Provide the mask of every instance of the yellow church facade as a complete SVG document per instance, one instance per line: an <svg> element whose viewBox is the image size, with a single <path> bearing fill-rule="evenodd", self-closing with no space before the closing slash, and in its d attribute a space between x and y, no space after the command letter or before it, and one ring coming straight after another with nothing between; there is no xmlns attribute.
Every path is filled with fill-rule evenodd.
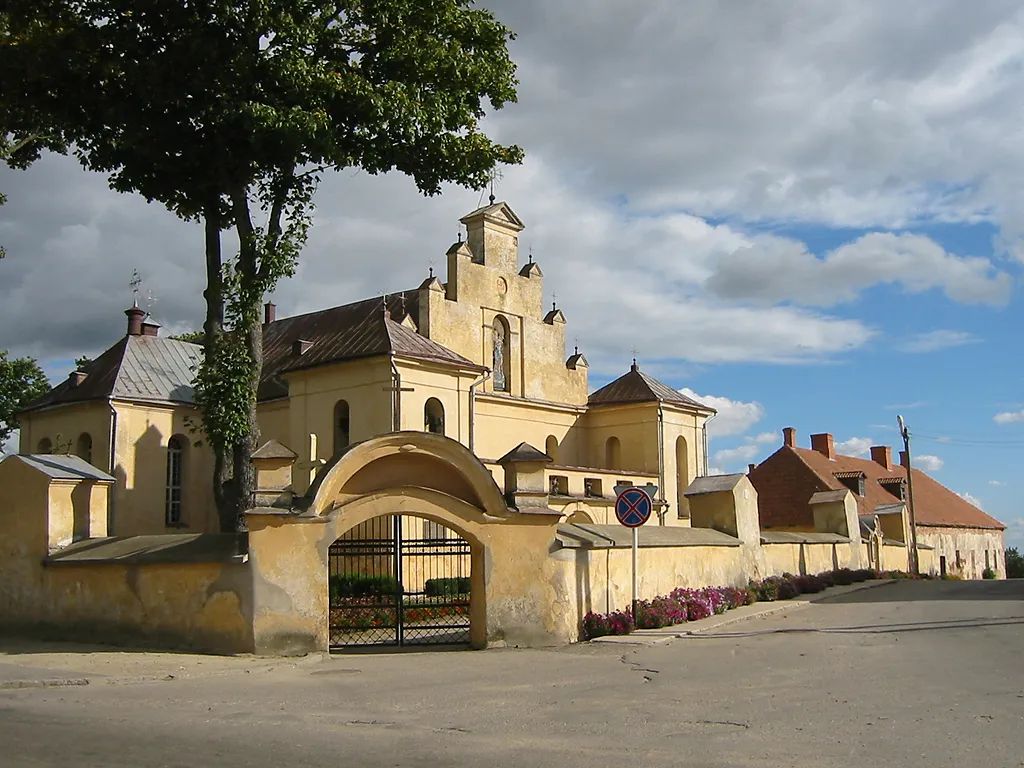
<svg viewBox="0 0 1024 768"><path fill-rule="evenodd" d="M566 352L566 318L557 307L544 307L543 273L532 259L521 265L517 238L524 225L507 204L496 202L463 217L467 237L447 250L448 282L431 275L416 289L282 320L268 304L264 335L265 363L258 404L261 442L275 441L297 454L292 491L304 494L320 469L352 444L395 431L427 431L445 435L467 447L490 469L498 486L505 482L498 459L521 442L535 446L551 458L546 477L554 505L579 519L608 524L614 486L621 480L659 486L659 514L650 524L687 525L688 509L682 493L693 479L708 472L704 424L713 411L647 376L634 365L623 377L595 393L589 393L587 359L578 351ZM218 525L210 485L212 458L195 429L202 419L191 401L190 379L201 352L197 346L159 336L159 325L133 307L127 335L83 371L78 371L22 415L20 453L72 452L115 477L110 528L115 535L215 531Z"/></svg>

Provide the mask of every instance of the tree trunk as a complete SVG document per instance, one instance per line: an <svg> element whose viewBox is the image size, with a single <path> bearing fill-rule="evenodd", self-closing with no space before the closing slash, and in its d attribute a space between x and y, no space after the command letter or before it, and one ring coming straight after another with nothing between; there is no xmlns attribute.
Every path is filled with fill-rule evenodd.
<svg viewBox="0 0 1024 768"><path fill-rule="evenodd" d="M207 289L203 292L206 303L206 319L204 325L206 350L214 350L223 332L225 310L223 288L221 240L220 235L221 231L216 202L205 210L204 215ZM214 453L213 493L222 532L234 532L237 526L237 516L226 488L232 474L232 466L222 449L212 445Z"/></svg>

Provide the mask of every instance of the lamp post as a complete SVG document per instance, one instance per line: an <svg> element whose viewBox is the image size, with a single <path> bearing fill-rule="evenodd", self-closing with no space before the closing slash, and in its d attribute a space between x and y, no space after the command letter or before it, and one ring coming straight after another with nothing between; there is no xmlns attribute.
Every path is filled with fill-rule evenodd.
<svg viewBox="0 0 1024 768"><path fill-rule="evenodd" d="M909 517L910 515L910 532L911 542L910 561L909 565L912 573L919 574L919 568L917 542L916 522L911 464L910 439L910 433L903 420L902 416L897 416L899 429L904 442L904 449L907 460L906 465Z"/></svg>

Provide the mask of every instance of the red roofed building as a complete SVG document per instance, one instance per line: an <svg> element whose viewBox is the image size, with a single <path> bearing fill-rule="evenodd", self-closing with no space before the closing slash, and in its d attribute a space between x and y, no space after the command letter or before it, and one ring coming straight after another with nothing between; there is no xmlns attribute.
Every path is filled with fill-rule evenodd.
<svg viewBox="0 0 1024 768"><path fill-rule="evenodd" d="M758 492L760 524L766 530L814 531L814 520L810 501L815 492L850 490L855 496L862 525L874 530L876 522L887 539L905 541L909 539L909 516L906 510L907 482L906 455L900 451L900 463L894 463L890 446L873 446L870 459L836 455L833 436L827 433L811 435L811 449L797 447L795 429L788 428L783 431L783 446L759 465L751 467L749 477ZM1004 525L915 467L912 471L917 538L919 546L934 548L934 567L938 571L960 574L967 578L981 578L984 570L989 567L1001 578L1005 578L1004 543Z"/></svg>

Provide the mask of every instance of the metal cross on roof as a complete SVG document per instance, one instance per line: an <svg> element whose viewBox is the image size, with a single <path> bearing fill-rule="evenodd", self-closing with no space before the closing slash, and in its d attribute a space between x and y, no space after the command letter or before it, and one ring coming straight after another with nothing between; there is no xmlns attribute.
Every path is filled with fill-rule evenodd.
<svg viewBox="0 0 1024 768"><path fill-rule="evenodd" d="M133 270L133 274L129 284L133 292L133 305L138 308L138 298L139 288L142 282L141 278L137 270Z"/></svg>

